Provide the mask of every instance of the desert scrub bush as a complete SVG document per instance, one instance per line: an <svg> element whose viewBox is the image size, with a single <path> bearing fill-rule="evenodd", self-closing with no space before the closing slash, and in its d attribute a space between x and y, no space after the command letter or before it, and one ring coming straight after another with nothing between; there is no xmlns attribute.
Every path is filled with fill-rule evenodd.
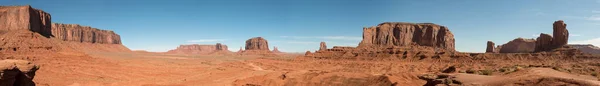
<svg viewBox="0 0 600 86"><path fill-rule="evenodd" d="M492 75L493 71L491 70L480 70L480 75Z"/></svg>
<svg viewBox="0 0 600 86"><path fill-rule="evenodd" d="M474 74L476 71L472 69L469 69L465 71L466 73L470 74Z"/></svg>
<svg viewBox="0 0 600 86"><path fill-rule="evenodd" d="M596 72L592 72L591 75L597 77L598 77L598 73Z"/></svg>

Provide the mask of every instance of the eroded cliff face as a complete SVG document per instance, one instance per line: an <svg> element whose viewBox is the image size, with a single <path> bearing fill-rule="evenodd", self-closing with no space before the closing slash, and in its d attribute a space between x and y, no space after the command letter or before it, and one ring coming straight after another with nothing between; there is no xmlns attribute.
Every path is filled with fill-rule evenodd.
<svg viewBox="0 0 600 86"><path fill-rule="evenodd" d="M327 49L325 43L322 43L319 50L312 53L308 52L304 55L311 58L326 59L331 58L340 59L363 59L386 58L415 58L419 59L431 57L437 57L451 54L456 52L454 48L454 38L452 33L446 27L430 23L414 23L392 22L384 22L375 27L363 28L363 39L358 47L339 46L335 46L331 49Z"/></svg>
<svg viewBox="0 0 600 86"><path fill-rule="evenodd" d="M88 26L83 26L76 24L63 24L53 23L52 26L52 33L55 38L60 39L64 41L68 41L81 42L90 43L111 44L121 44L121 40L119 35L112 31L106 30L102 30Z"/></svg>
<svg viewBox="0 0 600 86"><path fill-rule="evenodd" d="M201 45L197 44L185 45L181 45L175 49L174 50L170 50L166 53L177 54L210 54L216 52L224 51L228 51L228 49L227 45L221 44L222 43L218 43L214 45Z"/></svg>
<svg viewBox="0 0 600 86"><path fill-rule="evenodd" d="M534 52L534 51L536 47L536 40L534 39L530 39L519 38L512 40L507 43L502 45L497 48L500 53L530 53Z"/></svg>
<svg viewBox="0 0 600 86"><path fill-rule="evenodd" d="M265 38L259 37L253 37L255 38L248 39L246 42L245 50L256 50L265 51L269 51L268 43L267 40L263 39Z"/></svg>
<svg viewBox="0 0 600 86"><path fill-rule="evenodd" d="M49 13L44 12L44 11L33 8L31 6L27 5L28 6L0 6L0 30L20 30L24 29L39 33L40 34L46 37L51 37L51 17Z"/></svg>
<svg viewBox="0 0 600 86"><path fill-rule="evenodd" d="M386 22L382 23L375 27L363 28L363 39L357 48L374 47L386 47L401 46L399 47L408 46L416 46L414 45L431 47L439 49L454 51L455 43L454 37L447 27L429 23L414 23L392 22Z"/></svg>

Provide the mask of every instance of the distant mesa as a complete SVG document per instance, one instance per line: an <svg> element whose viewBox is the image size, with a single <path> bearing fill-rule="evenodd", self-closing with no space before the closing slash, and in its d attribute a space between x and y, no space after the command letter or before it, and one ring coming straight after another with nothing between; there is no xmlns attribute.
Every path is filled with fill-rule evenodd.
<svg viewBox="0 0 600 86"><path fill-rule="evenodd" d="M271 56L276 55L271 51L270 51L268 46L268 41L265 39L261 37L254 37L247 40L245 46L245 51L244 49L241 53L240 51L239 54L246 55L260 55Z"/></svg>
<svg viewBox="0 0 600 86"><path fill-rule="evenodd" d="M121 44L120 36L112 31L102 30L86 26L82 26L75 24L52 24L50 14L38 9L33 8L28 5L26 6L0 6L0 37L4 38L0 43L0 51L13 53L18 52L35 52L39 51L42 52L71 51L75 52L86 51L97 51L120 52L129 52L130 50ZM54 41L59 40L61 41Z"/></svg>
<svg viewBox="0 0 600 86"><path fill-rule="evenodd" d="M227 45L221 44L222 43L217 43L214 45L203 45L195 44L185 45L181 45L178 47L176 49L167 51L166 53L173 54L200 54L205 55L212 54L218 52L230 52L228 49Z"/></svg>
<svg viewBox="0 0 600 86"><path fill-rule="evenodd" d="M255 37L247 40L245 46L246 44L245 50L263 51L269 51L268 43L267 40L263 39L265 38L259 37Z"/></svg>
<svg viewBox="0 0 600 86"><path fill-rule="evenodd" d="M373 27L363 28L363 39L360 43L358 47L361 48L382 48L395 47L418 46L430 47L433 48L448 51L454 51L455 45L455 41L454 36L449 29L444 26L439 25L431 23L416 23L394 22L387 22L377 25L379 26Z"/></svg>
<svg viewBox="0 0 600 86"><path fill-rule="evenodd" d="M277 47L274 47L272 51L270 52L275 53L282 53L284 52L279 51Z"/></svg>
<svg viewBox="0 0 600 86"><path fill-rule="evenodd" d="M583 52L583 53L594 54L600 54L600 48L596 46L589 44L568 44L570 45L566 45L568 46L579 50Z"/></svg>
<svg viewBox="0 0 600 86"><path fill-rule="evenodd" d="M53 23L52 26L52 33L54 37L55 38L60 39L66 41L82 42L89 43L113 44L121 44L121 40L119 35L112 31L106 30L102 30L88 26L81 26L77 24L63 24Z"/></svg>
<svg viewBox="0 0 600 86"><path fill-rule="evenodd" d="M505 44L501 45L498 46L496 50L499 50L500 53L527 53L540 52L555 51L553 50L560 48L567 47L569 46L565 46L568 42L568 37L569 33L563 20L558 20L553 23L553 32L552 36L548 34L542 33L535 39L528 39L518 38Z"/></svg>
<svg viewBox="0 0 600 86"><path fill-rule="evenodd" d="M363 39L357 47L335 46L331 49L327 49L327 45L322 41L318 51L311 53L308 51L304 54L308 57L317 58L345 58L349 59L357 57L371 57L368 59L380 57L390 57L394 58L411 57L419 56L423 54L433 54L437 52L455 52L455 41L454 36L450 30L444 26L431 23L416 23L394 22L385 22L373 27L363 28Z"/></svg>

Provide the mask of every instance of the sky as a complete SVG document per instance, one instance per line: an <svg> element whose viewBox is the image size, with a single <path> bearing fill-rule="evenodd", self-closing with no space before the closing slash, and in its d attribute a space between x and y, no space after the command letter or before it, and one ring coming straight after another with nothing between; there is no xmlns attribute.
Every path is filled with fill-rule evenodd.
<svg viewBox="0 0 600 86"><path fill-rule="evenodd" d="M527 38L536 38L541 33L552 34L552 23L557 20L564 20L570 33L569 43L576 44L593 44L600 47L600 0L0 0L0 5L30 5L35 8L43 10L51 14L53 23L77 24L114 31L121 36L123 45L133 50L143 50L155 52L164 52L175 48L182 44L211 44L222 43L228 45L230 51L236 51L243 47L247 39L254 37L262 37L267 39L271 48L276 47L281 51L288 52L301 52L318 50L320 41L326 42L329 48L336 46L356 46L362 40L362 27L371 27L383 22L395 22L434 23L448 27L455 37L456 50L464 52L485 52L486 42L491 40L497 44L503 44L518 37Z"/></svg>

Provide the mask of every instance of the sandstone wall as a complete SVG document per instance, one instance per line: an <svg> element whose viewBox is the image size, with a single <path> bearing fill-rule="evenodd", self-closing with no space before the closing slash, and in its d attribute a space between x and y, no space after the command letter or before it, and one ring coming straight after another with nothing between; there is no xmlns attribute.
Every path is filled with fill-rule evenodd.
<svg viewBox="0 0 600 86"><path fill-rule="evenodd" d="M380 47L403 46L415 46L413 45L426 46L441 49L453 51L455 50L455 41L452 33L446 27L430 23L413 23L391 22L382 23L375 27L363 28L363 39L359 45L359 48L372 47Z"/></svg>
<svg viewBox="0 0 600 86"><path fill-rule="evenodd" d="M28 5L29 6L0 6L0 30L16 30L25 29L30 30L34 32L36 32L46 37L51 37L51 15L41 10L35 9Z"/></svg>
<svg viewBox="0 0 600 86"><path fill-rule="evenodd" d="M52 26L52 34L53 34L55 38L60 39L65 41L69 41L82 42L91 43L112 44L121 44L121 40L119 35L112 31L106 30L102 30L88 26L81 26L77 24L61 24L53 23Z"/></svg>
<svg viewBox="0 0 600 86"><path fill-rule="evenodd" d="M219 51L228 51L227 45L221 44L222 43L218 43L214 45L201 45L197 44L185 45L181 45L178 47L176 49L167 51L167 53L178 54L208 54Z"/></svg>
<svg viewBox="0 0 600 86"><path fill-rule="evenodd" d="M536 45L536 40L532 39L517 38L509 42L498 47L500 53L529 53L534 52Z"/></svg>
<svg viewBox="0 0 600 86"><path fill-rule="evenodd" d="M246 41L246 45L245 50L256 50L269 51L269 49L267 40L263 39L265 38L259 37L256 37L249 39Z"/></svg>

